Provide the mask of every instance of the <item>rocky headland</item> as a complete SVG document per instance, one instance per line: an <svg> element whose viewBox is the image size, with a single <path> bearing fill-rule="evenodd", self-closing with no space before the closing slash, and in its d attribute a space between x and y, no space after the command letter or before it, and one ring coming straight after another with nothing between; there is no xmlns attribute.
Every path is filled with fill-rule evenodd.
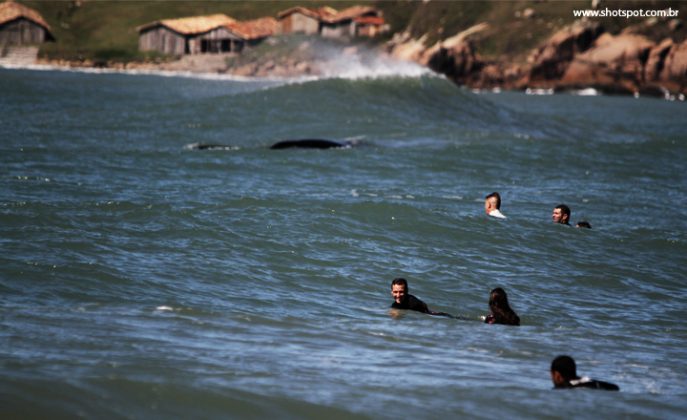
<svg viewBox="0 0 687 420"><path fill-rule="evenodd" d="M513 90L540 89L558 91L576 90L592 88L601 92L617 94L648 95L683 98L687 93L687 41L677 42L668 36L657 42L642 34L650 26L665 25L669 32L678 29L681 22L676 20L660 22L655 20L628 27L618 34L607 33L600 23L584 20L580 20L555 32L548 40L531 51L523 63L505 55L500 59L483 59L470 38L489 27L488 23L481 23L426 49L423 39L413 39L406 33L398 35L387 45L392 56L417 62L445 75L458 84L478 89L502 89Z"/></svg>

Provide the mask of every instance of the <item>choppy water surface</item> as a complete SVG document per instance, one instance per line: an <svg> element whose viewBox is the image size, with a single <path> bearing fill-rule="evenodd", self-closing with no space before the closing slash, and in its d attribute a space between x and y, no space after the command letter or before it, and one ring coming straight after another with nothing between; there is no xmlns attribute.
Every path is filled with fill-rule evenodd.
<svg viewBox="0 0 687 420"><path fill-rule="evenodd" d="M687 213L686 201L687 109L684 104L645 98L474 94L430 75L322 80L295 83L0 69L0 414L4 418L91 418L400 417L631 417L680 418L687 410L685 382ZM622 392L552 391L548 370L551 359L562 352L575 356L580 373L618 383ZM409 279L411 292L436 309L471 319L466 321L409 313L391 318L389 282L400 275ZM477 320L487 312L488 291L497 285L506 289L523 327L488 326ZM359 147L336 150L268 150L275 140L306 137L358 141ZM551 224L551 209L561 202L573 208L572 220L590 220L592 231ZM488 219L483 212L483 196L499 190L507 220ZM200 151L184 148L191 143L227 144L228 150Z"/></svg>

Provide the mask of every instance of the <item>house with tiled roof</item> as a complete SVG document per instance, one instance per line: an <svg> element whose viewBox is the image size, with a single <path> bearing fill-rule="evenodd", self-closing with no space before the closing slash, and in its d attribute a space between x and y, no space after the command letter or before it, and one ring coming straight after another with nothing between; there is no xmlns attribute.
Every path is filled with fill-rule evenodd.
<svg viewBox="0 0 687 420"><path fill-rule="evenodd" d="M31 45L36 45L48 41L54 41L50 26L38 12L21 4L10 0L0 4L0 47L10 46Z"/></svg>
<svg viewBox="0 0 687 420"><path fill-rule="evenodd" d="M139 51L158 51L165 54L175 55L194 54L217 51L234 51L242 48L240 38L227 29L226 25L236 22L233 18L223 14L189 17L154 21L138 27L139 37Z"/></svg>
<svg viewBox="0 0 687 420"><path fill-rule="evenodd" d="M159 20L138 27L139 37L139 51L158 51L166 54L175 55L240 52L245 46L254 44L274 34L277 29L277 21L273 18L263 18L250 21L241 22L223 14Z"/></svg>
<svg viewBox="0 0 687 420"><path fill-rule="evenodd" d="M316 10L298 6L282 11L278 15L280 33L286 34L291 33L303 33L311 35L317 34L326 37L341 38L339 37L373 36L389 30L389 26L385 22L380 10L365 6L355 6L339 11L330 7L323 7Z"/></svg>
<svg viewBox="0 0 687 420"><path fill-rule="evenodd" d="M314 9L298 6L290 8L278 13L277 18L279 22L279 27L280 33L286 34L293 33L303 33L309 35L316 35L320 34L321 28L321 22L326 18L333 15L338 11L329 7L323 7L318 9Z"/></svg>
<svg viewBox="0 0 687 420"><path fill-rule="evenodd" d="M237 21L228 25L229 29L240 36L250 45L254 44L268 37L275 35L278 31L278 24L277 20L271 17L265 17L248 21Z"/></svg>
<svg viewBox="0 0 687 420"><path fill-rule="evenodd" d="M345 36L353 37L360 36L358 29L358 23L367 18L375 18L380 19L383 25L383 19L380 11L371 7L361 6L353 6L326 17L322 20L321 35L324 37L332 37L337 38Z"/></svg>

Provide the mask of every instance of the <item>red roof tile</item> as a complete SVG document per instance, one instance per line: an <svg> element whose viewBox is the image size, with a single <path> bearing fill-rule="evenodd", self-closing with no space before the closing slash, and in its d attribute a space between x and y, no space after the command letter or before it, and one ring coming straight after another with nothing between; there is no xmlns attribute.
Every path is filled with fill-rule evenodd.
<svg viewBox="0 0 687 420"><path fill-rule="evenodd" d="M140 26L136 29L140 32L154 27L159 25L164 26L178 33L185 35L192 35L204 33L221 27L225 27L236 22L233 18L223 14L217 14L213 15L189 17L173 19L166 19L153 22Z"/></svg>
<svg viewBox="0 0 687 420"><path fill-rule="evenodd" d="M366 14L371 13L378 13L374 8L366 6L352 6L324 19L330 23L336 23L347 20L351 20L355 18L361 17Z"/></svg>
<svg viewBox="0 0 687 420"><path fill-rule="evenodd" d="M266 17L249 21L236 21L225 26L229 29L246 40L251 40L263 38L273 35L277 32L278 25L278 21L271 17Z"/></svg>
<svg viewBox="0 0 687 420"><path fill-rule="evenodd" d="M380 26L385 24L385 21L383 17L373 16L362 16L364 17L359 17L352 19L357 23L361 24L376 25L380 25Z"/></svg>

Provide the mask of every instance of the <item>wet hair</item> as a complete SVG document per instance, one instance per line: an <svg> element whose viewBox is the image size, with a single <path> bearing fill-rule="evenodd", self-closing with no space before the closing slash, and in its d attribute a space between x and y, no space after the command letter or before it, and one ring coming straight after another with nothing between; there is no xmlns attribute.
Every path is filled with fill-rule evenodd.
<svg viewBox="0 0 687 420"><path fill-rule="evenodd" d="M497 192L492 192L492 193L486 196L485 199L486 200L490 200L488 199L495 198L496 200L496 206L495 204L496 209L500 209L501 202L501 198L499 193Z"/></svg>
<svg viewBox="0 0 687 420"><path fill-rule="evenodd" d="M553 360L551 366L551 371L560 373L566 381L572 380L577 378L576 367L575 362L572 357L565 355L560 355Z"/></svg>
<svg viewBox="0 0 687 420"><path fill-rule="evenodd" d="M579 221L576 225L576 227L581 228L586 228L590 229L592 228L591 224L587 221Z"/></svg>
<svg viewBox="0 0 687 420"><path fill-rule="evenodd" d="M490 311L494 318L494 323L498 324L513 325L520 326L520 320L517 314L513 311L509 305L506 292L501 288L495 288L490 292L489 303Z"/></svg>
<svg viewBox="0 0 687 420"><path fill-rule="evenodd" d="M571 214L571 210L570 209L567 205L563 204L560 204L556 206L555 209L560 209L562 214L569 216L567 217L569 218Z"/></svg>
<svg viewBox="0 0 687 420"><path fill-rule="evenodd" d="M391 287L393 290L393 286L396 285L403 285L404 287L405 292L408 293L408 285L406 279L402 278L396 278L392 280Z"/></svg>

